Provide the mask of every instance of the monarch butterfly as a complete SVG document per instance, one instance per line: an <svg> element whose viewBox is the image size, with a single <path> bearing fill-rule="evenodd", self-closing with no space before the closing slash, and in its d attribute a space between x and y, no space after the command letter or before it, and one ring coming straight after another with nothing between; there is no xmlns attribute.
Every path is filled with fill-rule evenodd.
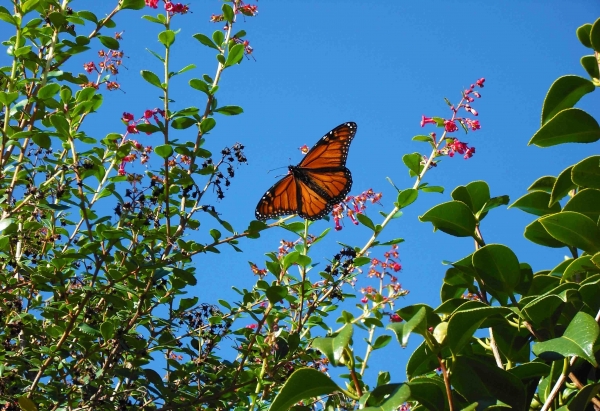
<svg viewBox="0 0 600 411"><path fill-rule="evenodd" d="M289 166L289 173L275 184L263 195L256 208L255 215L258 220L265 220L285 215L296 214L305 219L312 220L320 219L330 212L334 205L342 201L351 189L352 181L350 170L345 166L350 144L357 131L357 125L353 122L348 122L340 125L329 132L316 143L297 166Z"/></svg>

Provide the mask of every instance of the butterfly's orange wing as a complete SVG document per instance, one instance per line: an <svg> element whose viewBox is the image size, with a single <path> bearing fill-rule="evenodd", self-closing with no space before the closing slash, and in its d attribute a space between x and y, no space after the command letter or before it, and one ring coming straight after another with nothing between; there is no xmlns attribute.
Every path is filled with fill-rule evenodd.
<svg viewBox="0 0 600 411"><path fill-rule="evenodd" d="M345 166L350 144L357 130L356 123L349 122L341 125L332 130L319 140L309 151L298 166L290 166L290 173L268 190L258 203L255 214L258 220L264 220L290 214L296 214L305 219L316 220L321 218L330 212L334 205L343 200L350 190L352 183L351 173Z"/></svg>

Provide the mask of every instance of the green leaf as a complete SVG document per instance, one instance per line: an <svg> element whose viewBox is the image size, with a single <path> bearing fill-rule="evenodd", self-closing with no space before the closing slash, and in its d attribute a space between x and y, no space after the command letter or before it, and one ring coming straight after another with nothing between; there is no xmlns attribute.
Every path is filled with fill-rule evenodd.
<svg viewBox="0 0 600 411"><path fill-rule="evenodd" d="M121 0L121 9L128 9L139 10L144 8L145 4L144 0Z"/></svg>
<svg viewBox="0 0 600 411"><path fill-rule="evenodd" d="M279 302L284 299L288 295L288 291L286 287L280 286L275 285L270 287L266 290L266 295L271 304L275 304Z"/></svg>
<svg viewBox="0 0 600 411"><path fill-rule="evenodd" d="M451 194L452 198L457 201L462 201L470 208L473 213L476 213L483 208L483 207L490 198L490 190L488 184L484 181L475 181L463 186L457 187Z"/></svg>
<svg viewBox="0 0 600 411"><path fill-rule="evenodd" d="M600 53L600 19L597 19L593 24L590 33L590 42L592 47L596 52Z"/></svg>
<svg viewBox="0 0 600 411"><path fill-rule="evenodd" d="M0 91L0 101L3 105L8 106L18 98L19 94L18 92L7 93L2 91Z"/></svg>
<svg viewBox="0 0 600 411"><path fill-rule="evenodd" d="M359 267L370 263L371 261L372 260L368 257L362 256L355 259L354 260L354 265L355 267Z"/></svg>
<svg viewBox="0 0 600 411"><path fill-rule="evenodd" d="M222 9L224 18L228 23L232 23L234 18L234 13L232 7L228 4L223 4Z"/></svg>
<svg viewBox="0 0 600 411"><path fill-rule="evenodd" d="M539 220L535 220L525 228L524 237L530 241L537 244L553 248L561 248L567 245L559 241L550 235L540 222Z"/></svg>
<svg viewBox="0 0 600 411"><path fill-rule="evenodd" d="M414 153L410 154L407 154L402 157L403 162L408 168L412 173L411 176L420 174L422 166L421 164L422 156L418 153Z"/></svg>
<svg viewBox="0 0 600 411"><path fill-rule="evenodd" d="M172 121L171 126L175 129L186 129L198 123L195 119L188 117L178 117Z"/></svg>
<svg viewBox="0 0 600 411"><path fill-rule="evenodd" d="M216 126L216 119L215 121L213 117L208 117L205 119L201 121L200 128L202 134L205 134L211 130Z"/></svg>
<svg viewBox="0 0 600 411"><path fill-rule="evenodd" d="M562 171L556 180L554 185L552 189L551 197L549 206L551 207L554 203L558 201L568 194L575 186L571 178L573 166L571 166Z"/></svg>
<svg viewBox="0 0 600 411"><path fill-rule="evenodd" d="M374 351L375 350L376 350L384 347L388 345L392 338L391 336L386 335L382 335L378 337L372 346Z"/></svg>
<svg viewBox="0 0 600 411"><path fill-rule="evenodd" d="M18 403L20 408L24 411L38 411L38 409L34 402L30 399L24 395L19 397L18 398Z"/></svg>
<svg viewBox="0 0 600 411"><path fill-rule="evenodd" d="M407 345L409 336L415 329L417 333L422 334L427 330L426 308L420 308L416 314L406 322L395 323L391 323L386 326L386 329L389 329L394 332L398 341L403 348Z"/></svg>
<svg viewBox="0 0 600 411"><path fill-rule="evenodd" d="M167 48L169 48L175 41L175 32L171 30L165 30L158 34L159 41Z"/></svg>
<svg viewBox="0 0 600 411"><path fill-rule="evenodd" d="M34 143L41 147L45 149L49 149L51 145L51 140L49 136L45 134L41 133L37 133L32 136L32 141L33 139Z"/></svg>
<svg viewBox="0 0 600 411"><path fill-rule="evenodd" d="M417 199L418 195L418 190L411 188L403 190L402 191L398 193L398 195L397 199L398 207L402 208L406 207L411 204Z"/></svg>
<svg viewBox="0 0 600 411"><path fill-rule="evenodd" d="M352 338L353 330L353 324L347 324L337 333L330 337L319 337L314 339L312 344L313 348L317 349L326 355L332 365L337 366L341 364L340 361L343 357L345 348L349 345Z"/></svg>
<svg viewBox="0 0 600 411"><path fill-rule="evenodd" d="M585 410L587 406L592 400L600 391L600 383L593 383L587 385L580 389L570 402L568 403L566 407L568 411L576 411Z"/></svg>
<svg viewBox="0 0 600 411"><path fill-rule="evenodd" d="M166 158L170 157L173 153L173 149L170 145L166 144L155 147L154 152L161 157L166 159Z"/></svg>
<svg viewBox="0 0 600 411"><path fill-rule="evenodd" d="M513 293L515 287L519 284L521 271L517 257L511 249L501 244L489 244L475 251L472 259L473 263L485 285L497 291L508 293Z"/></svg>
<svg viewBox="0 0 600 411"><path fill-rule="evenodd" d="M389 384L377 387L371 392L367 401L367 405L373 404L375 406L368 406L362 409L362 411L391 411L399 409L404 403L411 399L411 389L408 384L399 384Z"/></svg>
<svg viewBox="0 0 600 411"><path fill-rule="evenodd" d="M553 203L553 204L550 208L549 205L551 197L548 193L541 191L534 191L524 195L513 203L509 208L515 207L521 210L537 216L542 216L555 213L560 212L561 208L558 202Z"/></svg>
<svg viewBox="0 0 600 411"><path fill-rule="evenodd" d="M142 77L148 82L153 85L161 89L163 89L163 87L160 80L158 76L152 72L147 70L142 70L141 73Z"/></svg>
<svg viewBox="0 0 600 411"><path fill-rule="evenodd" d="M194 64L190 64L177 71L177 74L181 74L196 68L196 65Z"/></svg>
<svg viewBox="0 0 600 411"><path fill-rule="evenodd" d="M592 25L588 23L585 24L577 28L576 33L577 36L579 40L584 46L588 48L592 48L591 39L590 41L590 36Z"/></svg>
<svg viewBox="0 0 600 411"><path fill-rule="evenodd" d="M302 368L297 370L287 379L270 406L269 411L287 411L295 404L302 400L334 393L341 390L330 378L323 373L312 368Z"/></svg>
<svg viewBox="0 0 600 411"><path fill-rule="evenodd" d="M356 213L355 216L359 222L374 231L376 231L375 225L369 217L361 213Z"/></svg>
<svg viewBox="0 0 600 411"><path fill-rule="evenodd" d="M216 109L213 111L224 115L237 115L243 113L243 109L241 107L235 106L223 106L221 107Z"/></svg>
<svg viewBox="0 0 600 411"><path fill-rule="evenodd" d="M244 53L245 48L243 44L235 44L229 51L226 61L224 65L225 67L229 67L238 63L242 60Z"/></svg>
<svg viewBox="0 0 600 411"><path fill-rule="evenodd" d="M544 217L539 219L540 222L550 235L561 242L573 247L581 249L589 253L594 253L600 251L600 230L594 221L584 214L568 211L564 211L559 213Z"/></svg>
<svg viewBox="0 0 600 411"><path fill-rule="evenodd" d="M581 187L594 188L600 188L600 156L591 156L581 161L574 166L571 173L571 176L573 183Z"/></svg>
<svg viewBox="0 0 600 411"><path fill-rule="evenodd" d="M210 95L210 90L208 84L202 80L198 79L191 79L189 82L190 86L195 89L203 92L208 95Z"/></svg>
<svg viewBox="0 0 600 411"><path fill-rule="evenodd" d="M115 39L111 37L105 36L101 36L101 35L97 37L103 46L104 46L112 50L118 50L120 47L119 42Z"/></svg>
<svg viewBox="0 0 600 411"><path fill-rule="evenodd" d="M39 91L37 97L42 100L46 100L51 98L55 96L60 90L60 85L56 83L50 83L43 86Z"/></svg>
<svg viewBox="0 0 600 411"><path fill-rule="evenodd" d="M456 390L460 394L469 401L478 401L483 410L489 405L496 404L498 400L510 406L515 410L526 410L527 395L524 387L520 380L515 376L499 367L492 361L486 361L478 357L457 356L453 363L452 383Z"/></svg>
<svg viewBox="0 0 600 411"><path fill-rule="evenodd" d="M104 340L107 341L113 338L115 329L113 322L107 321L103 323L102 323L100 327L100 333L101 333Z"/></svg>
<svg viewBox="0 0 600 411"><path fill-rule="evenodd" d="M420 186L419 189L424 192L429 192L442 193L444 192L444 188L441 186Z"/></svg>
<svg viewBox="0 0 600 411"><path fill-rule="evenodd" d="M552 192L552 189L556 181L556 177L550 176L544 176L539 178L527 188L528 191L542 191L550 193Z"/></svg>
<svg viewBox="0 0 600 411"><path fill-rule="evenodd" d="M481 307L470 309L466 308L462 311L454 313L448 322L447 335L445 342L454 355L460 354L463 349L469 342L473 336L476 330L480 328L484 321L489 317L497 315L502 316L511 312L507 308L499 307ZM465 303L461 308L468 306Z"/></svg>
<svg viewBox="0 0 600 411"><path fill-rule="evenodd" d="M65 137L69 136L70 134L70 128L69 124L65 118L61 113L57 113L51 116L50 117L50 121L52 124L56 129L58 133Z"/></svg>
<svg viewBox="0 0 600 411"><path fill-rule="evenodd" d="M475 231L476 223L475 217L467 205L459 201L452 201L440 204L427 211L424 215L419 217L420 222L431 222L435 228L440 230L448 234L459 237L466 237L473 236Z"/></svg>
<svg viewBox="0 0 600 411"><path fill-rule="evenodd" d="M584 95L594 91L595 87L591 81L581 77L573 75L567 75L557 79L551 86L544 101L542 112L542 126L546 123L562 110L572 108Z"/></svg>
<svg viewBox="0 0 600 411"><path fill-rule="evenodd" d="M215 44L220 47L222 44L224 40L224 35L221 30L216 30L218 31L213 32L212 38Z"/></svg>
<svg viewBox="0 0 600 411"><path fill-rule="evenodd" d="M219 47L207 36L203 34L199 33L193 35L193 37L197 40L202 44L206 46L214 49L219 50Z"/></svg>
<svg viewBox="0 0 600 411"><path fill-rule="evenodd" d="M569 108L561 111L552 118L537 131L528 143L529 145L533 144L540 147L548 147L560 144L569 143L589 143L594 142L600 139L600 127L595 119L583 110L575 108Z"/></svg>
<svg viewBox="0 0 600 411"><path fill-rule="evenodd" d="M600 221L600 190L592 189L585 189L580 191L566 203L563 209L565 211L574 211L588 216L594 221Z"/></svg>
<svg viewBox="0 0 600 411"><path fill-rule="evenodd" d="M211 229L209 232L212 238L216 241L217 241L221 238L221 234L218 230L214 229Z"/></svg>
<svg viewBox="0 0 600 411"><path fill-rule="evenodd" d="M543 358L550 358L555 359L556 354L566 357L576 356L582 358L591 363L594 367L598 366L594 353L594 345L600 332L600 329L594 318L585 312L579 311L574 317L567 327L564 333L561 337L555 338L547 341L535 343L532 348L534 354Z"/></svg>
<svg viewBox="0 0 600 411"><path fill-rule="evenodd" d="M406 367L406 373L409 380L411 380L417 376L431 373L434 370L439 367L436 353L430 349L426 341L423 341L419 347L414 351L410 357Z"/></svg>
<svg viewBox="0 0 600 411"><path fill-rule="evenodd" d="M598 79L600 76L600 71L595 55L587 55L589 56L584 56L580 58L580 63L585 70L592 79Z"/></svg>

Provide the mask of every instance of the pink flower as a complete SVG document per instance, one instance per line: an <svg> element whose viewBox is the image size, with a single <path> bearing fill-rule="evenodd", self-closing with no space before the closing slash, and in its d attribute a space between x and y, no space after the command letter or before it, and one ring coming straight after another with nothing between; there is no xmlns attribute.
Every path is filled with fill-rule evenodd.
<svg viewBox="0 0 600 411"><path fill-rule="evenodd" d="M458 130L458 128L453 120L444 120L444 122L445 130L448 132L454 132Z"/></svg>
<svg viewBox="0 0 600 411"><path fill-rule="evenodd" d="M426 116L422 115L422 119L420 125L421 123L421 127L423 127L427 124L436 124L436 121L432 118L424 117Z"/></svg>
<svg viewBox="0 0 600 411"><path fill-rule="evenodd" d="M158 0L145 0L145 4L150 7L156 9L158 8Z"/></svg>

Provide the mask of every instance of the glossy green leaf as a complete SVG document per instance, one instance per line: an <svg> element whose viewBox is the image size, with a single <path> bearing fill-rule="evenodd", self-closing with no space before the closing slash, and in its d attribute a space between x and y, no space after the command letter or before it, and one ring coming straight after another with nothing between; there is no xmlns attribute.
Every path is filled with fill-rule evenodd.
<svg viewBox="0 0 600 411"><path fill-rule="evenodd" d="M419 217L420 222L431 222L435 228L440 230L448 234L459 237L464 237L473 236L475 231L476 223L475 217L467 205L459 201L452 201L440 204L427 211L424 215Z"/></svg>
<svg viewBox="0 0 600 411"><path fill-rule="evenodd" d="M38 98L42 100L46 100L54 97L60 90L60 85L56 83L49 83L42 87L39 91L37 95Z"/></svg>
<svg viewBox="0 0 600 411"><path fill-rule="evenodd" d="M567 404L566 409L569 411L576 411L585 410L588 405L592 400L595 397L600 393L600 383L593 383L585 386L578 391L571 401Z"/></svg>
<svg viewBox="0 0 600 411"><path fill-rule="evenodd" d="M444 188L441 186L431 186L427 185L429 186L420 186L419 189L420 190L424 192L431 192L438 193L442 193L444 192Z"/></svg>
<svg viewBox="0 0 600 411"><path fill-rule="evenodd" d="M591 260L592 256L588 255L583 256L579 257L570 263L566 268L563 275L563 281L574 281L578 283L585 277L587 273L598 273L599 269L593 264Z"/></svg>
<svg viewBox="0 0 600 411"><path fill-rule="evenodd" d="M145 4L144 0L122 0L120 3L121 9L128 9L139 10L144 8Z"/></svg>
<svg viewBox="0 0 600 411"><path fill-rule="evenodd" d="M340 361L343 357L344 351L351 341L353 333L353 324L346 324L338 333L330 337L319 337L314 339L312 344L313 348L317 349L327 356L331 364L335 366L340 365Z"/></svg>
<svg viewBox="0 0 600 411"><path fill-rule="evenodd" d="M166 159L166 158L170 157L173 153L173 149L170 145L166 144L162 145L160 145L154 148L154 152L159 156Z"/></svg>
<svg viewBox="0 0 600 411"><path fill-rule="evenodd" d="M275 285L270 287L266 290L266 295L269 300L271 304L275 304L279 302L285 298L288 294L288 290L286 287L280 286Z"/></svg>
<svg viewBox="0 0 600 411"><path fill-rule="evenodd" d="M573 211L588 216L594 221L598 221L600 218L600 190L594 189L585 189L580 191L566 203L563 209L565 211Z"/></svg>
<svg viewBox="0 0 600 411"><path fill-rule="evenodd" d="M592 188L600 188L600 156L591 156L581 161L574 166L573 167L571 175L573 183L581 187Z"/></svg>
<svg viewBox="0 0 600 411"><path fill-rule="evenodd" d="M368 406L362 409L364 411L392 411L397 410L400 406L411 398L411 388L406 384L388 384L375 388L371 393L368 402L377 402L377 406ZM380 399L380 401L376 401L375 398Z"/></svg>
<svg viewBox="0 0 600 411"><path fill-rule="evenodd" d="M411 380L417 376L429 374L439 367L439 364L436 353L430 349L426 341L423 341L413 352L410 357L406 366L406 373L409 380Z"/></svg>
<svg viewBox="0 0 600 411"><path fill-rule="evenodd" d="M584 46L588 48L592 48L591 39L590 41L590 36L592 25L588 23L585 24L577 28L576 33L577 36L579 40Z"/></svg>
<svg viewBox="0 0 600 411"><path fill-rule="evenodd" d="M216 121L213 117L208 117L201 121L200 128L202 134L205 134L211 130L216 126Z"/></svg>
<svg viewBox="0 0 600 411"><path fill-rule="evenodd" d="M167 48L169 48L175 41L176 36L174 31L170 30L165 30L161 32L160 32L158 36L159 41Z"/></svg>
<svg viewBox="0 0 600 411"><path fill-rule="evenodd" d="M424 308L421 308L411 319L405 322L395 323L391 323L386 326L386 329L389 329L394 332L398 341L402 347L406 347L409 337L413 330L417 330L418 333L423 334L427 329L426 312Z"/></svg>
<svg viewBox="0 0 600 411"><path fill-rule="evenodd" d="M158 76L152 72L147 70L142 70L141 73L142 76L146 81L155 86L162 89L163 87L160 80Z"/></svg>
<svg viewBox="0 0 600 411"><path fill-rule="evenodd" d="M213 111L224 115L237 115L243 113L243 109L241 107L237 106L223 106L221 107L216 109Z"/></svg>
<svg viewBox="0 0 600 411"><path fill-rule="evenodd" d="M581 56L580 63L585 70L592 79L598 79L600 76L600 70L595 56L593 55Z"/></svg>
<svg viewBox="0 0 600 411"><path fill-rule="evenodd" d="M419 175L422 165L420 164L422 158L420 154L418 153L414 153L410 154L405 154L402 158L403 163L404 163L413 174L410 175Z"/></svg>
<svg viewBox="0 0 600 411"><path fill-rule="evenodd" d="M417 199L418 195L418 190L410 188L408 189L402 190L402 191L398 193L397 200L398 205L401 209L402 208L406 207L411 204Z"/></svg>
<svg viewBox="0 0 600 411"><path fill-rule="evenodd" d="M566 357L576 356L584 359L596 367L598 366L594 354L594 345L600 332L600 328L592 316L584 312L580 311L574 317L567 327L563 335L560 337L534 344L532 348L534 354L543 358L547 356L553 357L556 354Z"/></svg>
<svg viewBox="0 0 600 411"><path fill-rule="evenodd" d="M358 214L355 214L356 219L362 224L374 231L376 230L375 226L371 219L367 216L361 213L356 213Z"/></svg>
<svg viewBox="0 0 600 411"><path fill-rule="evenodd" d="M225 67L229 67L239 63L242 59L244 55L245 49L244 45L242 44L237 44L231 48L228 53L226 61L224 64Z"/></svg>
<svg viewBox="0 0 600 411"><path fill-rule="evenodd" d="M477 250L473 255L473 265L478 271L485 285L495 290L511 294L520 281L520 276L521 272L519 262L513 251L509 248L500 244L489 244Z"/></svg>
<svg viewBox="0 0 600 411"><path fill-rule="evenodd" d="M447 336L445 343L455 355L459 354L468 342L472 339L475 332L487 318L496 315L505 315L510 310L500 307L480 307L482 308L467 309L453 314L448 322Z"/></svg>
<svg viewBox="0 0 600 411"><path fill-rule="evenodd" d="M70 135L70 128L69 124L65 118L61 113L57 113L51 116L50 115L50 120L51 124L55 127L58 133L65 137Z"/></svg>
<svg viewBox="0 0 600 411"><path fill-rule="evenodd" d="M220 47L222 44L224 40L224 35L222 31L220 30L215 30L217 31L213 32L212 38L215 44Z"/></svg>
<svg viewBox="0 0 600 411"><path fill-rule="evenodd" d="M391 336L385 335L380 335L380 337L379 335L373 344L372 343L373 350L381 349L382 348L388 345L392 338Z"/></svg>
<svg viewBox="0 0 600 411"><path fill-rule="evenodd" d="M551 86L544 101L542 112L542 126L562 110L572 108L584 95L594 91L595 87L591 81L581 77L573 75L567 75L557 79Z"/></svg>
<svg viewBox="0 0 600 411"><path fill-rule="evenodd" d="M555 295L544 295L534 299L523 307L522 312L526 319L537 326L544 324L550 321L558 310L564 305L564 303L561 298Z"/></svg>
<svg viewBox="0 0 600 411"><path fill-rule="evenodd" d="M560 200L568 194L570 190L574 189L576 187L572 180L571 175L573 165L563 170L557 178L551 192L550 207L555 203Z"/></svg>
<svg viewBox="0 0 600 411"><path fill-rule="evenodd" d="M197 40L202 44L206 46L214 49L219 50L219 47L207 36L203 34L199 33L193 35L193 37Z"/></svg>
<svg viewBox="0 0 600 411"><path fill-rule="evenodd" d="M484 218L488 211L503 205L507 205L510 201L510 199L508 195L493 197L486 202L481 209L481 210L476 213L476 218L480 220Z"/></svg>
<svg viewBox="0 0 600 411"><path fill-rule="evenodd" d="M537 244L553 248L559 248L564 247L567 245L559 241L549 234L539 220L535 220L525 228L524 237L533 242Z"/></svg>
<svg viewBox="0 0 600 411"><path fill-rule="evenodd" d="M109 321L105 321L107 322L102 323L100 327L100 333L101 333L104 340L107 341L113 338L114 336L115 328L113 323Z"/></svg>
<svg viewBox="0 0 600 411"><path fill-rule="evenodd" d="M189 117L177 117L179 118L175 118L171 123L171 126L175 129L186 129L196 124L197 124L197 120L194 119Z"/></svg>
<svg viewBox="0 0 600 411"><path fill-rule="evenodd" d="M539 129L527 144L542 147L548 147L560 144L569 143L589 143L597 141L600 137L600 127L595 119L583 110L575 108L569 108L561 111L552 118Z"/></svg>
<svg viewBox="0 0 600 411"><path fill-rule="evenodd" d="M515 410L525 410L527 397L524 386L518 378L506 371L498 367L493 360L487 361L478 357L474 357L458 356L453 362L452 384L457 391L469 401L477 401L483 406L496 404L497 399L508 405Z"/></svg>
<svg viewBox="0 0 600 411"><path fill-rule="evenodd" d="M208 95L210 94L210 90L208 84L202 80L198 79L191 79L189 82L190 86L195 89L203 92Z"/></svg>
<svg viewBox="0 0 600 411"><path fill-rule="evenodd" d="M542 191L546 192L551 193L553 188L556 181L556 177L550 176L544 176L539 178L533 183L528 187L527 191Z"/></svg>
<svg viewBox="0 0 600 411"><path fill-rule="evenodd" d="M112 50L118 50L120 47L119 42L115 39L111 37L105 36L100 36L96 37L98 38L102 45Z"/></svg>
<svg viewBox="0 0 600 411"><path fill-rule="evenodd" d="M302 368L295 371L285 382L269 408L269 411L287 411L295 404L302 400L334 393L340 389L328 376L321 372L312 368Z"/></svg>
<svg viewBox="0 0 600 411"><path fill-rule="evenodd" d="M542 191L534 191L526 194L514 202L509 208L513 207L537 216L541 216L558 212L561 210L560 204L556 201L550 208L549 206L551 195Z"/></svg>
<svg viewBox="0 0 600 411"><path fill-rule="evenodd" d="M600 19L597 19L593 24L590 31L590 42L592 47L596 52L600 53Z"/></svg>
<svg viewBox="0 0 600 411"><path fill-rule="evenodd" d="M579 248L589 253L594 253L600 250L600 230L594 221L585 215L580 213L564 211L559 213L540 218L539 221L550 235L563 243L573 247Z"/></svg>
<svg viewBox="0 0 600 411"><path fill-rule="evenodd" d="M453 199L459 201L463 202L470 208L473 213L476 213L481 210L486 202L490 200L490 190L488 184L484 181L475 181L463 186L457 187L451 194Z"/></svg>
<svg viewBox="0 0 600 411"><path fill-rule="evenodd" d="M232 23L234 18L234 13L233 8L228 4L226 3L222 5L223 16L228 23Z"/></svg>

